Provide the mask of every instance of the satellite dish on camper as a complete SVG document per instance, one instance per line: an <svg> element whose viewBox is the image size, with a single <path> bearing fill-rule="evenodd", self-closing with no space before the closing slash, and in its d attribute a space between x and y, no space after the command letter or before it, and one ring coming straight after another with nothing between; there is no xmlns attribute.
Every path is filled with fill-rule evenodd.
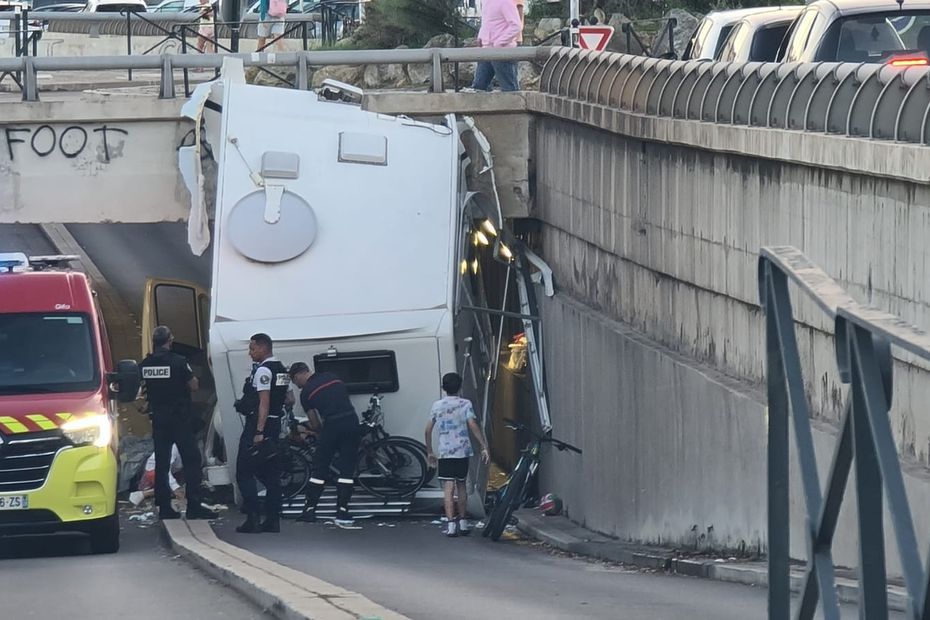
<svg viewBox="0 0 930 620"><path fill-rule="evenodd" d="M278 216L276 220L270 221L266 216L266 193L263 189L248 194L238 201L232 208L226 222L226 231L233 246L248 259L264 263L277 263L289 261L306 252L315 240L317 233L317 219L311 206L302 198L296 194L285 190L280 198Z"/></svg>

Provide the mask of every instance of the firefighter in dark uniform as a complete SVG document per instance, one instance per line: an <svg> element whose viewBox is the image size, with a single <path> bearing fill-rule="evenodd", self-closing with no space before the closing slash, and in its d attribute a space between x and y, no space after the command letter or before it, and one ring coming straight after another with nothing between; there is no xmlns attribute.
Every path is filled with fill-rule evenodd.
<svg viewBox="0 0 930 620"><path fill-rule="evenodd" d="M191 393L198 388L198 382L185 358L170 351L174 339L169 327L157 326L152 335L153 352L140 363L140 372L145 385L146 396L149 406L153 432L155 460L155 499L161 519L177 519L181 515L171 507L172 492L169 486L169 475L172 452L172 445L176 445L183 465L187 502L186 519L215 519L219 515L201 506L202 464L191 411Z"/></svg>
<svg viewBox="0 0 930 620"><path fill-rule="evenodd" d="M280 532L281 485L280 451L281 419L289 391L290 381L286 367L273 357L273 342L267 334L259 333L250 338L249 355L256 364L243 389L243 396L236 404L237 411L246 417L239 445L236 477L247 517L245 522L236 529L242 533ZM258 494L257 479L266 489L264 507L265 519L261 521L261 504Z"/></svg>
<svg viewBox="0 0 930 620"><path fill-rule="evenodd" d="M297 362L291 365L289 373L293 382L301 389L300 398L301 404L308 416L311 428L320 432L313 458L311 476L307 488L305 509L298 520L313 522L316 517L316 508L325 487L326 476L335 455L337 472L337 505L336 526L351 527L355 524L348 510L354 484L354 477L361 433L358 416L350 400L346 386L334 373L313 373L305 362Z"/></svg>

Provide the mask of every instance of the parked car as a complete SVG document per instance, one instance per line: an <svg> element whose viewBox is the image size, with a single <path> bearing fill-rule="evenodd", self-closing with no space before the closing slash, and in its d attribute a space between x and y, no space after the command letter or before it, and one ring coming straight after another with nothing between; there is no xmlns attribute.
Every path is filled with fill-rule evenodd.
<svg viewBox="0 0 930 620"><path fill-rule="evenodd" d="M79 12L83 10L85 5L78 3L58 3L54 4L49 4L33 10L40 12Z"/></svg>
<svg viewBox="0 0 930 620"><path fill-rule="evenodd" d="M709 13L700 21L691 38L682 56L682 60L693 60L697 59L712 60L718 56L726 39L739 20L750 15L770 11L776 7L760 7L756 8L716 11Z"/></svg>
<svg viewBox="0 0 930 620"><path fill-rule="evenodd" d="M790 26L803 9L800 5L774 9L764 12L751 14L741 19L732 29L716 59L727 62L772 62L776 61L779 50Z"/></svg>
<svg viewBox="0 0 930 620"><path fill-rule="evenodd" d="M87 0L82 12L107 13L120 13L124 11L135 12L147 12L148 8L144 0Z"/></svg>
<svg viewBox="0 0 930 620"><path fill-rule="evenodd" d="M901 66L930 65L930 0L909 0L901 5L895 0L815 0L806 7L792 25L778 58L786 62L833 62L886 63Z"/></svg>

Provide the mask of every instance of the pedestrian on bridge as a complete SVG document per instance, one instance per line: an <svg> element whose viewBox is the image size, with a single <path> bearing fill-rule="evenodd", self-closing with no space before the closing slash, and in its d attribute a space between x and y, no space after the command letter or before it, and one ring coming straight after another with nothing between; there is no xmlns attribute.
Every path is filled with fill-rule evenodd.
<svg viewBox="0 0 930 620"><path fill-rule="evenodd" d="M442 388L446 396L433 404L430 419L426 427L425 438L430 466L436 466L438 461L438 478L442 483L444 495L444 505L447 521L445 534L451 537L470 534L470 529L467 522L467 488L466 484L470 460L473 450L469 435L469 430L481 447L481 458L486 465L489 461L489 451L483 432L477 423L472 404L469 400L459 396L463 379L458 373L448 373L442 377ZM433 429L438 426L438 460L433 450Z"/></svg>
<svg viewBox="0 0 930 620"><path fill-rule="evenodd" d="M522 35L523 24L515 0L484 0L482 4L481 24L478 35L478 42L481 47L490 48L509 48L516 47ZM503 91L517 91L519 87L516 61L480 61L477 66L472 88L478 91L489 91L495 76Z"/></svg>
<svg viewBox="0 0 930 620"><path fill-rule="evenodd" d="M171 507L172 492L169 482L173 444L177 446L183 466L187 500L186 519L215 519L219 515L201 506L202 461L194 430L194 421L191 409L191 394L199 388L198 381L186 359L170 349L175 339L167 326L157 326L153 332L152 339L153 352L142 361L140 368L151 416L155 463L155 499L161 520L178 519L181 515Z"/></svg>
<svg viewBox="0 0 930 620"><path fill-rule="evenodd" d="M281 484L280 450L281 420L289 391L290 381L286 367L273 356L273 341L267 334L259 333L252 336L249 343L249 355L256 364L243 389L243 396L236 403L236 410L246 418L240 438L236 469L237 483L243 499L243 507L247 517L245 522L236 529L241 533L280 532ZM264 506L264 520L260 522L262 505L259 499L257 481L261 481L266 490Z"/></svg>

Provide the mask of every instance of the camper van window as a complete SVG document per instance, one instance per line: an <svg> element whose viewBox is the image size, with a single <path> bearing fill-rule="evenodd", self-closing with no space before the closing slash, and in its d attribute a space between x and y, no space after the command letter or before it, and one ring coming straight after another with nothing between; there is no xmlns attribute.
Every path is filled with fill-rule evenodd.
<svg viewBox="0 0 930 620"><path fill-rule="evenodd" d="M331 372L338 376L345 384L350 394L370 394L377 390L382 393L396 392L399 388L396 360L394 351L365 351L342 353L332 356L322 354L314 357L314 367L317 372Z"/></svg>

